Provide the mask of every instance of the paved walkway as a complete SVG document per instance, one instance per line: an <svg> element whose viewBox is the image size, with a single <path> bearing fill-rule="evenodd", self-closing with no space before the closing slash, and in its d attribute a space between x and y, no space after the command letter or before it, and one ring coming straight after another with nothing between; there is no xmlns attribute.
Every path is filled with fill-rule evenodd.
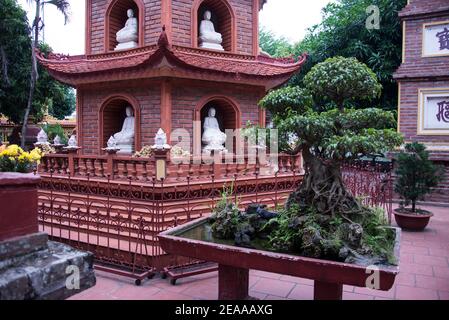
<svg viewBox="0 0 449 320"><path fill-rule="evenodd" d="M403 232L401 243L400 272L392 289L387 292L349 286L344 287L343 299L352 300L394 299L405 300L414 299L449 300L449 208L428 207L424 208L431 211L435 214L425 232ZM135 286L131 279L101 272L97 272L97 285L71 298L72 299L104 300L119 299L148 300L190 300L194 299L209 300L217 299L218 293L218 280L216 272L178 280L177 284L173 287L167 279L156 278L145 282L139 287ZM305 300L313 298L313 284L311 280L258 271L250 271L250 295L260 299L284 299Z"/></svg>

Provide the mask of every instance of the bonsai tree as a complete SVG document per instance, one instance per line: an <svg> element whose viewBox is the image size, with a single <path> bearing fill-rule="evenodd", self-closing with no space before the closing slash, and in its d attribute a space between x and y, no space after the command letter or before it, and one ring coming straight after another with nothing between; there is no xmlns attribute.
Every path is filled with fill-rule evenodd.
<svg viewBox="0 0 449 320"><path fill-rule="evenodd" d="M343 182L341 167L344 162L368 154L375 154L387 151L402 144L402 136L394 130L395 121L393 113L379 109L371 108L357 110L344 108L353 100L372 100L381 94L381 86L378 82L375 74L365 65L352 58L335 57L316 65L306 76L304 80L305 88L284 88L270 93L260 102L261 106L268 109L274 116L274 121L280 132L280 137L286 136L295 137L295 145L291 148L291 152L302 152L305 166L305 176L299 188L290 195L285 208L276 221L278 225L271 237L273 248L298 251L304 255L316 257L329 257L348 261L360 254L385 255L391 246L391 238L379 228L384 222L379 211L363 206L346 188ZM312 110L313 101L325 101L329 101L336 107L322 111Z"/></svg>
<svg viewBox="0 0 449 320"><path fill-rule="evenodd" d="M431 192L431 188L436 187L440 181L442 175L438 174L441 168L435 165L429 158L429 154L424 145L417 142L413 142L405 145L405 152L401 152L398 156L396 165L397 165L396 173L397 177L395 185L395 192L397 192L405 202L405 206L412 205L411 212L416 214L416 202L419 200L424 200L424 196Z"/></svg>

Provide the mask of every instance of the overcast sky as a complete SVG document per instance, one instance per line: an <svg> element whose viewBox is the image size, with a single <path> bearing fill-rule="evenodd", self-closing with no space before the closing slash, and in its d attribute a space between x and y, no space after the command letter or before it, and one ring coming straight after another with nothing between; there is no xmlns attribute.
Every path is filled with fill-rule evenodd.
<svg viewBox="0 0 449 320"><path fill-rule="evenodd" d="M334 0L269 0L260 14L260 22L262 26L280 36L283 36L292 42L296 42L304 37L307 28L321 21L321 10L325 5ZM63 16L58 12L51 5L47 6L45 13L45 41L53 48L55 52L68 54L72 55L84 53L85 5L85 0L69 0L71 7L71 17L69 23L65 26ZM30 22L34 14L27 3L27 0L17 0L28 13Z"/></svg>

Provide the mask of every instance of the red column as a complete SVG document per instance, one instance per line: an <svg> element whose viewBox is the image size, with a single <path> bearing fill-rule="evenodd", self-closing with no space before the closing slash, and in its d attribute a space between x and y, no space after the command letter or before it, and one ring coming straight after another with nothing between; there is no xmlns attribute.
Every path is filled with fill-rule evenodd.
<svg viewBox="0 0 449 320"><path fill-rule="evenodd" d="M170 138L172 130L172 109L171 86L171 82L168 80L164 80L161 85L161 122L160 126L164 131L167 135L167 143L169 144L171 143Z"/></svg>

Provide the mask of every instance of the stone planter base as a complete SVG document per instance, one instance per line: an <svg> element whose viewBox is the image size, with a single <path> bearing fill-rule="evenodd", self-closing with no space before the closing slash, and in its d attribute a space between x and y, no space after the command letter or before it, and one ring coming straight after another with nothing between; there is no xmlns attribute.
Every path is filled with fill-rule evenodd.
<svg viewBox="0 0 449 320"><path fill-rule="evenodd" d="M65 299L95 285L96 281L93 266L93 257L91 253L78 251L69 246L60 243L49 241L46 233L35 233L29 235L13 238L0 242L0 300L28 300L33 299L56 300Z"/></svg>

